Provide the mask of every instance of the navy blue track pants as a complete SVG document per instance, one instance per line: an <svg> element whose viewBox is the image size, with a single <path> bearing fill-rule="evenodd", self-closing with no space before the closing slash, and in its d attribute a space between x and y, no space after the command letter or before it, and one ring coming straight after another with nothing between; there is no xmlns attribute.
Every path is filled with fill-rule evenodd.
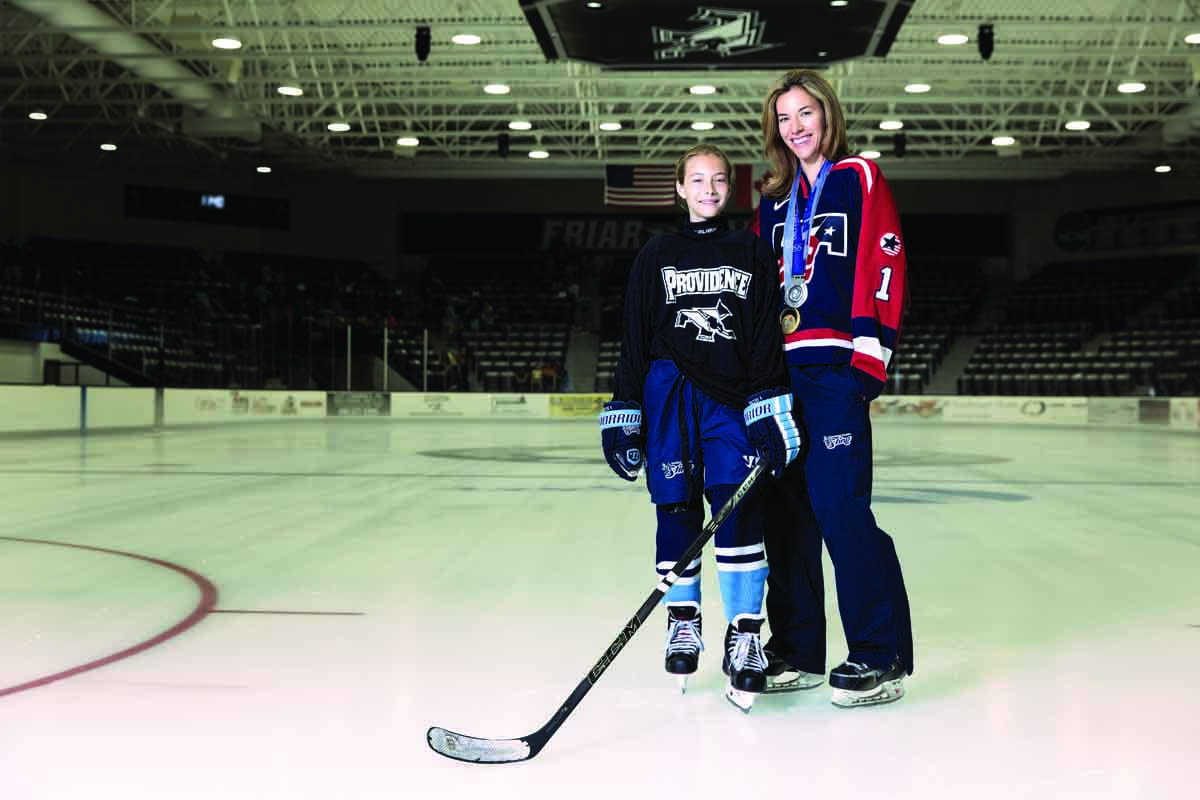
<svg viewBox="0 0 1200 800"><path fill-rule="evenodd" d="M825 673L826 635L821 549L823 541L833 563L838 603L849 652L848 660L884 668L898 655L909 674L914 668L911 619L900 565L892 539L877 526L871 507L873 452L868 402L861 396L849 365L791 366L791 384L807 439L804 457L792 463L780 481L766 481L770 494L765 541L770 568L767 585L766 608L772 636L767 646L794 666L812 673Z"/></svg>

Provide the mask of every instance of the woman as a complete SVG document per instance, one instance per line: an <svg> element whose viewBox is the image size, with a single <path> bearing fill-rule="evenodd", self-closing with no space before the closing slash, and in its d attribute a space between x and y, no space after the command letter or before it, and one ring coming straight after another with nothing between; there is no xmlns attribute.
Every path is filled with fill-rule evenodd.
<svg viewBox="0 0 1200 800"><path fill-rule="evenodd" d="M676 162L676 190L689 215L680 233L656 235L642 248L631 270L625 300L622 351L615 370L613 398L599 417L606 460L619 477L634 481L645 463L647 486L657 514L656 558L658 575L664 576L703 530L705 496L714 509L723 507L760 457L777 477L801 449L792 409L778 323L775 259L767 244L747 230L731 230L722 214L730 196L731 164L720 148L701 144L690 149ZM726 697L745 712L764 689L766 660L760 638L765 577L761 507L753 491L715 534L715 555L727 623L723 669L729 676ZM689 565L664 597L668 615L665 667L686 688L686 676L696 672L701 644L699 557Z"/></svg>
<svg viewBox="0 0 1200 800"><path fill-rule="evenodd" d="M771 164L754 227L779 256L783 297L780 319L795 405L811 445L804 459L786 473L769 504L766 544L772 565L765 606L772 635L767 647L771 691L819 686L825 667L825 627L821 548L823 540L834 567L838 603L849 652L844 662L829 673L833 703L843 707L894 701L903 695L903 676L913 672L911 621L900 565L891 538L878 527L870 506L873 462L869 404L882 390L907 298L906 261L897 212L890 189L874 162L850 154L844 112L831 84L816 71L798 70L787 73L766 97L762 118L764 153Z"/></svg>

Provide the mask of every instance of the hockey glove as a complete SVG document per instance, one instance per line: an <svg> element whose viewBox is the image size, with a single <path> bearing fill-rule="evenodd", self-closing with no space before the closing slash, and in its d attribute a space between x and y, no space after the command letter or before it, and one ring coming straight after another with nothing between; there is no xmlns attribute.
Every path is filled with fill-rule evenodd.
<svg viewBox="0 0 1200 800"><path fill-rule="evenodd" d="M631 401L612 401L604 404L604 411L599 417L605 459L613 471L624 480L635 481L641 469L646 436L642 431L642 412L639 404Z"/></svg>
<svg viewBox="0 0 1200 800"><path fill-rule="evenodd" d="M802 441L800 430L793 413L793 398L789 388L777 388L756 393L748 399L744 414L750 442L775 478L781 477L785 468L800 452Z"/></svg>

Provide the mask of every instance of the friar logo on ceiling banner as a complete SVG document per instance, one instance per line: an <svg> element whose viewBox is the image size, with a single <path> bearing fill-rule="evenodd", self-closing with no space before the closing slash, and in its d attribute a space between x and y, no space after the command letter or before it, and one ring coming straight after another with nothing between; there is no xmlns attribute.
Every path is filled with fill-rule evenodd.
<svg viewBox="0 0 1200 800"><path fill-rule="evenodd" d="M827 0L723 0L700 4L692 0L606 0L602 3L586 3L562 0L520 0L521 8L542 52L548 60L568 59L596 64L606 69L644 71L714 67L724 69L785 70L803 66L823 68L836 62L865 56L881 58L887 55L915 0L875 0L833 5Z"/></svg>
<svg viewBox="0 0 1200 800"><path fill-rule="evenodd" d="M701 7L689 18L689 22L698 23L698 27L683 29L651 26L651 36L658 46L654 52L654 59L664 61L677 60L699 52L713 52L722 57L743 55L779 46L775 44L764 44L762 40L765 27L757 10L736 10Z"/></svg>

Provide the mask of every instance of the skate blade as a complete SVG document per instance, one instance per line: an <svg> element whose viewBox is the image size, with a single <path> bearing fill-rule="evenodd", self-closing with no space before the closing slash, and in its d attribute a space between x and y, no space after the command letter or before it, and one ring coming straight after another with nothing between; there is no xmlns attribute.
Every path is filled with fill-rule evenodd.
<svg viewBox="0 0 1200 800"><path fill-rule="evenodd" d="M804 672L786 672L779 676L768 676L765 693L781 693L808 690L821 686L825 680L823 675Z"/></svg>
<svg viewBox="0 0 1200 800"><path fill-rule="evenodd" d="M687 689L688 677L687 675L680 675L676 676L676 680L679 691L681 695L686 693Z"/></svg>
<svg viewBox="0 0 1200 800"><path fill-rule="evenodd" d="M726 699L733 705L745 714L749 714L758 695L754 693L735 689L727 685L725 695Z"/></svg>
<svg viewBox="0 0 1200 800"><path fill-rule="evenodd" d="M842 707L857 707L890 703L900 699L904 694L903 680L898 679L886 682L871 690L862 692L833 688L831 700L833 704Z"/></svg>

